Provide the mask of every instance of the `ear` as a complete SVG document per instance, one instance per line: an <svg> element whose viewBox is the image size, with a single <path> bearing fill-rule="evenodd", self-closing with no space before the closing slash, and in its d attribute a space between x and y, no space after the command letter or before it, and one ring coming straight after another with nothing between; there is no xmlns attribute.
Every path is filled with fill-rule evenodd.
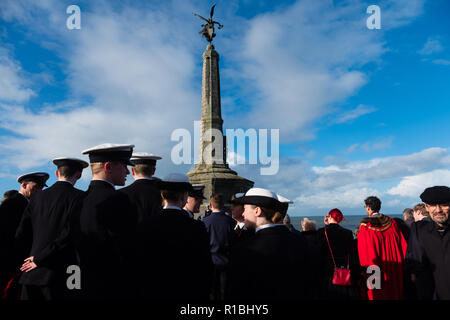
<svg viewBox="0 0 450 320"><path fill-rule="evenodd" d="M55 174L58 179L59 179L59 171L57 170L55 170Z"/></svg>
<svg viewBox="0 0 450 320"><path fill-rule="evenodd" d="M133 167L131 167L131 172L133 176L135 176L135 172Z"/></svg>
<svg viewBox="0 0 450 320"><path fill-rule="evenodd" d="M106 173L110 173L112 168L112 163L110 162L106 162L103 164L103 168Z"/></svg>
<svg viewBox="0 0 450 320"><path fill-rule="evenodd" d="M262 212L261 208L257 206L255 209L255 216L258 217L262 216Z"/></svg>
<svg viewBox="0 0 450 320"><path fill-rule="evenodd" d="M156 167L154 167L152 173L152 175L154 175L156 170Z"/></svg>

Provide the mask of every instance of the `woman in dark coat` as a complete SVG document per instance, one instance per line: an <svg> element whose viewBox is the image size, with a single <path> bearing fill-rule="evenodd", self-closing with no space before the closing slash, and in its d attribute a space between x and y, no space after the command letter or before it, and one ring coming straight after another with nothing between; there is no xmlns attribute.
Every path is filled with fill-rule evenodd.
<svg viewBox="0 0 450 320"><path fill-rule="evenodd" d="M242 199L244 206L244 215L246 227L255 229L255 235L245 241L233 247L230 258L228 299L240 301L244 299L269 301L276 300L296 300L305 298L307 273L306 272L306 258L307 250L306 243L297 235L281 224L276 223L282 217L279 211L280 203L277 199L276 194L266 189L258 188L251 188Z"/></svg>
<svg viewBox="0 0 450 320"><path fill-rule="evenodd" d="M338 224L345 218L339 209L334 208L324 217L325 227L318 230L317 234L321 249L321 264L320 297L326 299L358 299L360 296L356 282L360 274L357 252L355 249L353 235L352 231L342 227ZM332 280L335 268L335 263L338 268L346 268L350 267L353 282L353 286L341 286L332 284Z"/></svg>

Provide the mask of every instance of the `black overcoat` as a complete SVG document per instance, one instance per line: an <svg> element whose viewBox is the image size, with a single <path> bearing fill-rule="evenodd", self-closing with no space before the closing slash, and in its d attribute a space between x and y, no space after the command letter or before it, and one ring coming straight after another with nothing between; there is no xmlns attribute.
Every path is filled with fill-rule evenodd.
<svg viewBox="0 0 450 320"><path fill-rule="evenodd" d="M206 301L210 293L213 268L209 246L209 238L203 222L192 219L183 209L162 209L160 214L149 218L145 222L145 232L140 234L142 247L140 251L140 263L142 267L141 280L141 297L150 297L156 299L172 299L186 301Z"/></svg>
<svg viewBox="0 0 450 320"><path fill-rule="evenodd" d="M19 271L21 265L20 254L15 246L15 235L23 215L24 210L28 204L28 200L24 195L17 193L4 201L0 206L0 283L0 289L3 289L4 287L14 274Z"/></svg>
<svg viewBox="0 0 450 320"><path fill-rule="evenodd" d="M410 271L418 277L417 289L418 299L429 299L434 286L434 299L450 300L450 228L448 224L445 228L439 228L437 224L431 220L423 220L412 224L406 256L406 263ZM429 279L433 279L433 285L424 282Z"/></svg>
<svg viewBox="0 0 450 320"><path fill-rule="evenodd" d="M76 239L76 245L81 271L81 281L82 285L81 294L83 298L123 298L135 296L134 290L136 271L135 247L136 221L136 212L125 194L115 190L113 186L107 182L99 180L92 180L83 201L82 208L73 228Z"/></svg>
<svg viewBox="0 0 450 320"><path fill-rule="evenodd" d="M307 273L307 249L304 241L299 241L299 237L290 231L283 224L257 231L254 236L233 247L230 260L229 286L227 293L227 300L262 300L266 301L283 299L290 300L301 299L305 297Z"/></svg>
<svg viewBox="0 0 450 320"><path fill-rule="evenodd" d="M61 286L64 286L67 267L77 263L76 257L70 233L70 219L74 217L80 209L84 192L75 188L68 182L58 181L50 187L40 192L33 196L23 215L20 225L16 233L16 241L32 248L23 258L34 256L34 262L39 267L21 275L20 284L42 286L53 286L57 280Z"/></svg>

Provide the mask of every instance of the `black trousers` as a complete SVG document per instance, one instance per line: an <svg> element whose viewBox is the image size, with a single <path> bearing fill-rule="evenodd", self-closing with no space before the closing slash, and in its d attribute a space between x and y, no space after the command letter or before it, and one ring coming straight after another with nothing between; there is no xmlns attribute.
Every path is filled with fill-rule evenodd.
<svg viewBox="0 0 450 320"><path fill-rule="evenodd" d="M55 298L55 294L53 289L52 291L52 288L46 286L24 285L22 286L21 299L22 300L54 300Z"/></svg>
<svg viewBox="0 0 450 320"><path fill-rule="evenodd" d="M223 301L225 298L225 290L227 286L227 274L228 266L220 265L215 265L214 267L213 278L212 288L211 299L215 301Z"/></svg>

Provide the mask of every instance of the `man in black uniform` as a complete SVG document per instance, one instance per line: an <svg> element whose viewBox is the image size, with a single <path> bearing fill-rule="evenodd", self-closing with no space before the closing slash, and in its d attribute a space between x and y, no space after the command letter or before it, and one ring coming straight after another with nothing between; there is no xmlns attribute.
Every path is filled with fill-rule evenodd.
<svg viewBox="0 0 450 320"><path fill-rule="evenodd" d="M57 167L55 174L59 180L49 188L35 195L30 201L25 211L16 234L16 242L24 243L27 247L31 245L31 251L27 252L27 257L21 269L23 273L19 283L23 285L22 290L22 300L59 299L67 297L66 285L67 267L77 263L73 246L70 242L70 220L80 208L84 192L73 187L79 178L81 178L82 172L89 164L85 161L73 158L57 158L52 161Z"/></svg>
<svg viewBox="0 0 450 320"><path fill-rule="evenodd" d="M8 198L0 205L0 289L3 290L7 283L19 270L21 264L20 253L26 251L26 248L21 248L15 245L15 234L22 218L23 213L32 195L42 190L49 176L46 172L35 172L20 176L17 181L21 184L19 192Z"/></svg>
<svg viewBox="0 0 450 320"><path fill-rule="evenodd" d="M232 196L231 203L232 203L231 210L231 214L232 218L236 221L236 225L234 229L236 236L234 239L234 245L246 240L254 235L254 229L245 227L245 221L243 215L244 209L244 205L242 202L242 198L244 195L244 193L237 193Z"/></svg>
<svg viewBox="0 0 450 320"><path fill-rule="evenodd" d="M145 269L141 276L141 296L157 299L180 299L184 301L204 301L208 299L212 274L212 262L209 247L209 238L203 223L190 218L186 211L182 209L186 202L189 191L193 189L186 175L180 174L170 174L159 183L164 206L160 215L153 216L148 222L140 242L145 247L140 251L145 253L140 262Z"/></svg>
<svg viewBox="0 0 450 320"><path fill-rule="evenodd" d="M191 218L194 218L194 214L199 213L200 209L200 207L205 199L206 199L203 194L204 185L198 184L200 185L192 185L193 189L193 190L188 193L188 198L186 203L183 209L186 211Z"/></svg>
<svg viewBox="0 0 450 320"><path fill-rule="evenodd" d="M416 282L417 290L417 297L420 299L427 299L450 300L450 231L449 222L450 200L450 188L446 186L434 186L424 190L420 197L425 204L426 209L430 215L432 221L426 220L418 221L412 225L406 256L406 262ZM426 283L423 279L434 279L433 287Z"/></svg>
<svg viewBox="0 0 450 320"><path fill-rule="evenodd" d="M156 161L162 159L161 157L145 153L132 153L131 162L135 165L130 169L135 180L132 184L127 187L120 189L120 191L126 194L129 198L132 204L136 207L138 215L138 224L141 225L145 217L157 214L159 214L162 207L162 201L160 192L157 186L157 180L153 178L156 168Z"/></svg>
<svg viewBox="0 0 450 320"><path fill-rule="evenodd" d="M115 185L124 186L126 177L129 173L127 165L134 166L130 159L134 145L103 144L83 151L83 154L88 154L92 172L92 179L83 202L81 211L74 227L76 231L77 247L81 272L81 296L88 299L129 297L134 295L133 286L135 282L131 276L136 273L133 267L135 262L134 257L134 236L136 229L136 211L125 194L115 190Z"/></svg>

